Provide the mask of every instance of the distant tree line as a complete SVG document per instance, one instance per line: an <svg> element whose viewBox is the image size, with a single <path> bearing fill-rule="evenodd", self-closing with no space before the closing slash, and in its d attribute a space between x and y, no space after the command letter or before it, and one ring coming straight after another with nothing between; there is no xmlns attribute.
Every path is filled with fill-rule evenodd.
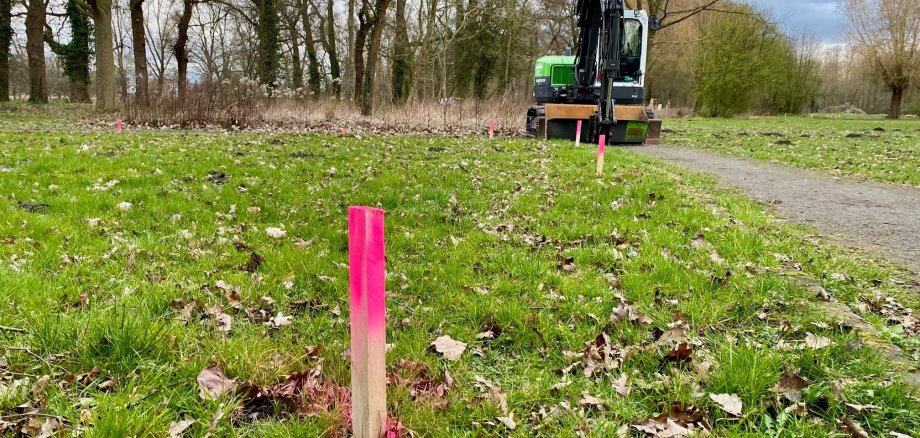
<svg viewBox="0 0 920 438"><path fill-rule="evenodd" d="M92 102L104 112L123 106L142 107L166 100L180 106L190 95L255 87L259 98L332 99L351 101L365 114L373 113L375 102L404 103L409 101L502 98L527 100L531 93L534 60L541 55L561 53L578 41L573 12L576 0L0 0L0 101L23 96L36 103L47 102L50 94L77 102ZM706 115L727 116L743 113L794 113L850 104L871 112L887 109L894 115L913 108L920 61L920 32L903 19L918 23L915 0L842 0L851 12L901 2L901 11L864 24L854 20L851 44L846 47L822 47L808 38L786 35L769 13L730 0L626 0L628 8L642 8L660 17L661 27L651 32L647 95L665 106L693 109ZM891 68L882 57L906 61ZM878 57L857 56L871 46Z"/></svg>

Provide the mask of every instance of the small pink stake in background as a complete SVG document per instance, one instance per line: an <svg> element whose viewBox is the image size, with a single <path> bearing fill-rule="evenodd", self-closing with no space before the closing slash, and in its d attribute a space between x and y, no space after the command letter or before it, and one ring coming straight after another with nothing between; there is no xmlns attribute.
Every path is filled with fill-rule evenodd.
<svg viewBox="0 0 920 438"><path fill-rule="evenodd" d="M490 120L489 123L489 138L492 139L494 138L494 120Z"/></svg>
<svg viewBox="0 0 920 438"><path fill-rule="evenodd" d="M340 137L344 137L346 136L346 132L345 128L340 128L340 132L339 133Z"/></svg>
<svg viewBox="0 0 920 438"><path fill-rule="evenodd" d="M582 127L582 120L578 120L576 126L576 133L575 140L576 146L577 148L580 144L580 140Z"/></svg>
<svg viewBox="0 0 920 438"><path fill-rule="evenodd" d="M600 135L598 144L597 165L597 174L599 175L603 173L604 161L604 157L606 142L606 135Z"/></svg>
<svg viewBox="0 0 920 438"><path fill-rule="evenodd" d="M121 119L117 119L116 122L116 132L117 134L121 134L122 132L122 121Z"/></svg>
<svg viewBox="0 0 920 438"><path fill-rule="evenodd" d="M352 422L353 436L360 438L379 438L385 431L386 414L385 325L385 270L384 211L376 208L353 206L348 210L350 278L350 305L352 377Z"/></svg>

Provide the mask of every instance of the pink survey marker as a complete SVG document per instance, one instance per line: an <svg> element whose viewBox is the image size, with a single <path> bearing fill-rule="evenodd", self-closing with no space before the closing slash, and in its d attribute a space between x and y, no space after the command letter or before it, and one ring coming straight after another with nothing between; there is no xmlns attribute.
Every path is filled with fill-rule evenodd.
<svg viewBox="0 0 920 438"><path fill-rule="evenodd" d="M597 159L597 165L596 174L603 174L604 161L604 157L606 142L606 135L600 135L599 137Z"/></svg>
<svg viewBox="0 0 920 438"><path fill-rule="evenodd" d="M576 147L580 145L581 134L582 126L582 120L577 120L576 126L576 130L575 139Z"/></svg>
<svg viewBox="0 0 920 438"><path fill-rule="evenodd" d="M386 421L385 352L386 348L385 323L385 256L384 233L384 211L376 208L351 206L348 213L349 233L351 349L352 367L352 417L353 433L355 437L378 437L383 433Z"/></svg>
<svg viewBox="0 0 920 438"><path fill-rule="evenodd" d="M116 133L122 133L122 121L121 119L117 119L116 124Z"/></svg>

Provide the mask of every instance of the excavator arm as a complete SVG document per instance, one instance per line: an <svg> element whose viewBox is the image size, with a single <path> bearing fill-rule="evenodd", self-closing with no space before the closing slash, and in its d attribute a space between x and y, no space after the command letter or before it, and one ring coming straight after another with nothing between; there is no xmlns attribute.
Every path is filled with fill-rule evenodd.
<svg viewBox="0 0 920 438"><path fill-rule="evenodd" d="M613 102L613 84L620 71L620 48L624 7L623 0L577 0L577 24L580 29L578 49L575 62L576 82L575 102L596 102L598 106L595 131L604 131L616 123Z"/></svg>

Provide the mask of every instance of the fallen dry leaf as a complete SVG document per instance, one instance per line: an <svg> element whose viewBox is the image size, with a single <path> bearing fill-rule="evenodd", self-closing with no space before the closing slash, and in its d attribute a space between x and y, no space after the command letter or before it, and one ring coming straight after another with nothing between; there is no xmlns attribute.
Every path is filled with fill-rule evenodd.
<svg viewBox="0 0 920 438"><path fill-rule="evenodd" d="M855 438L868 438L871 436L856 422L848 417L843 417L842 420L843 424L841 427L841 431L848 433Z"/></svg>
<svg viewBox="0 0 920 438"><path fill-rule="evenodd" d="M599 408L603 406L604 402L597 397L593 396L586 392L582 392L582 396L578 403L579 405L584 406L591 406Z"/></svg>
<svg viewBox="0 0 920 438"><path fill-rule="evenodd" d="M458 360L466 349L467 344L453 339L448 335L444 335L437 338L431 344L437 352L442 354L446 358L452 361Z"/></svg>
<svg viewBox="0 0 920 438"><path fill-rule="evenodd" d="M184 435L185 432L189 427L197 421L186 417L184 420L171 422L169 430L169 438L178 438Z"/></svg>
<svg viewBox="0 0 920 438"><path fill-rule="evenodd" d="M821 349L827 347L831 344L831 340L828 338L808 332L805 339L805 344L808 348L815 349Z"/></svg>
<svg viewBox="0 0 920 438"><path fill-rule="evenodd" d="M879 406L868 404L870 405L855 404L849 403L845 403L845 406L852 411L856 413L871 412L880 409Z"/></svg>
<svg viewBox="0 0 920 438"><path fill-rule="evenodd" d="M279 328L283 326L291 324L292 316L288 315L288 316L283 315L280 311L277 314L264 323L264 325L274 328Z"/></svg>
<svg viewBox="0 0 920 438"><path fill-rule="evenodd" d="M677 403L674 403L668 412L663 413L655 417L650 417L638 423L633 424L632 427L641 432L653 437L674 437L703 436L707 435L711 432L711 428L702 411L693 406L684 407Z"/></svg>
<svg viewBox="0 0 920 438"><path fill-rule="evenodd" d="M269 237L279 239L285 237L287 233L284 229L276 227L268 227L264 230Z"/></svg>
<svg viewBox="0 0 920 438"><path fill-rule="evenodd" d="M510 412L505 416L500 416L495 418L511 430L516 430L517 424L514 419L514 412Z"/></svg>
<svg viewBox="0 0 920 438"><path fill-rule="evenodd" d="M795 373L789 372L785 372L775 384L773 388L773 391L781 394L789 400L793 402L800 402L802 397L802 390L809 386L809 384L806 380Z"/></svg>
<svg viewBox="0 0 920 438"><path fill-rule="evenodd" d="M220 368L213 366L202 370L196 379L199 385L199 391L202 399L209 399L216 400L223 394L229 390L235 389L237 385L235 380L227 379Z"/></svg>
<svg viewBox="0 0 920 438"><path fill-rule="evenodd" d="M709 394L710 399L718 405L723 410L727 413L734 416L739 417L741 416L742 408L742 401L736 394Z"/></svg>
<svg viewBox="0 0 920 438"><path fill-rule="evenodd" d="M615 390L618 394L625 397L629 395L631 388L627 381L628 377L625 373L621 373L619 378L613 380L612 383Z"/></svg>

